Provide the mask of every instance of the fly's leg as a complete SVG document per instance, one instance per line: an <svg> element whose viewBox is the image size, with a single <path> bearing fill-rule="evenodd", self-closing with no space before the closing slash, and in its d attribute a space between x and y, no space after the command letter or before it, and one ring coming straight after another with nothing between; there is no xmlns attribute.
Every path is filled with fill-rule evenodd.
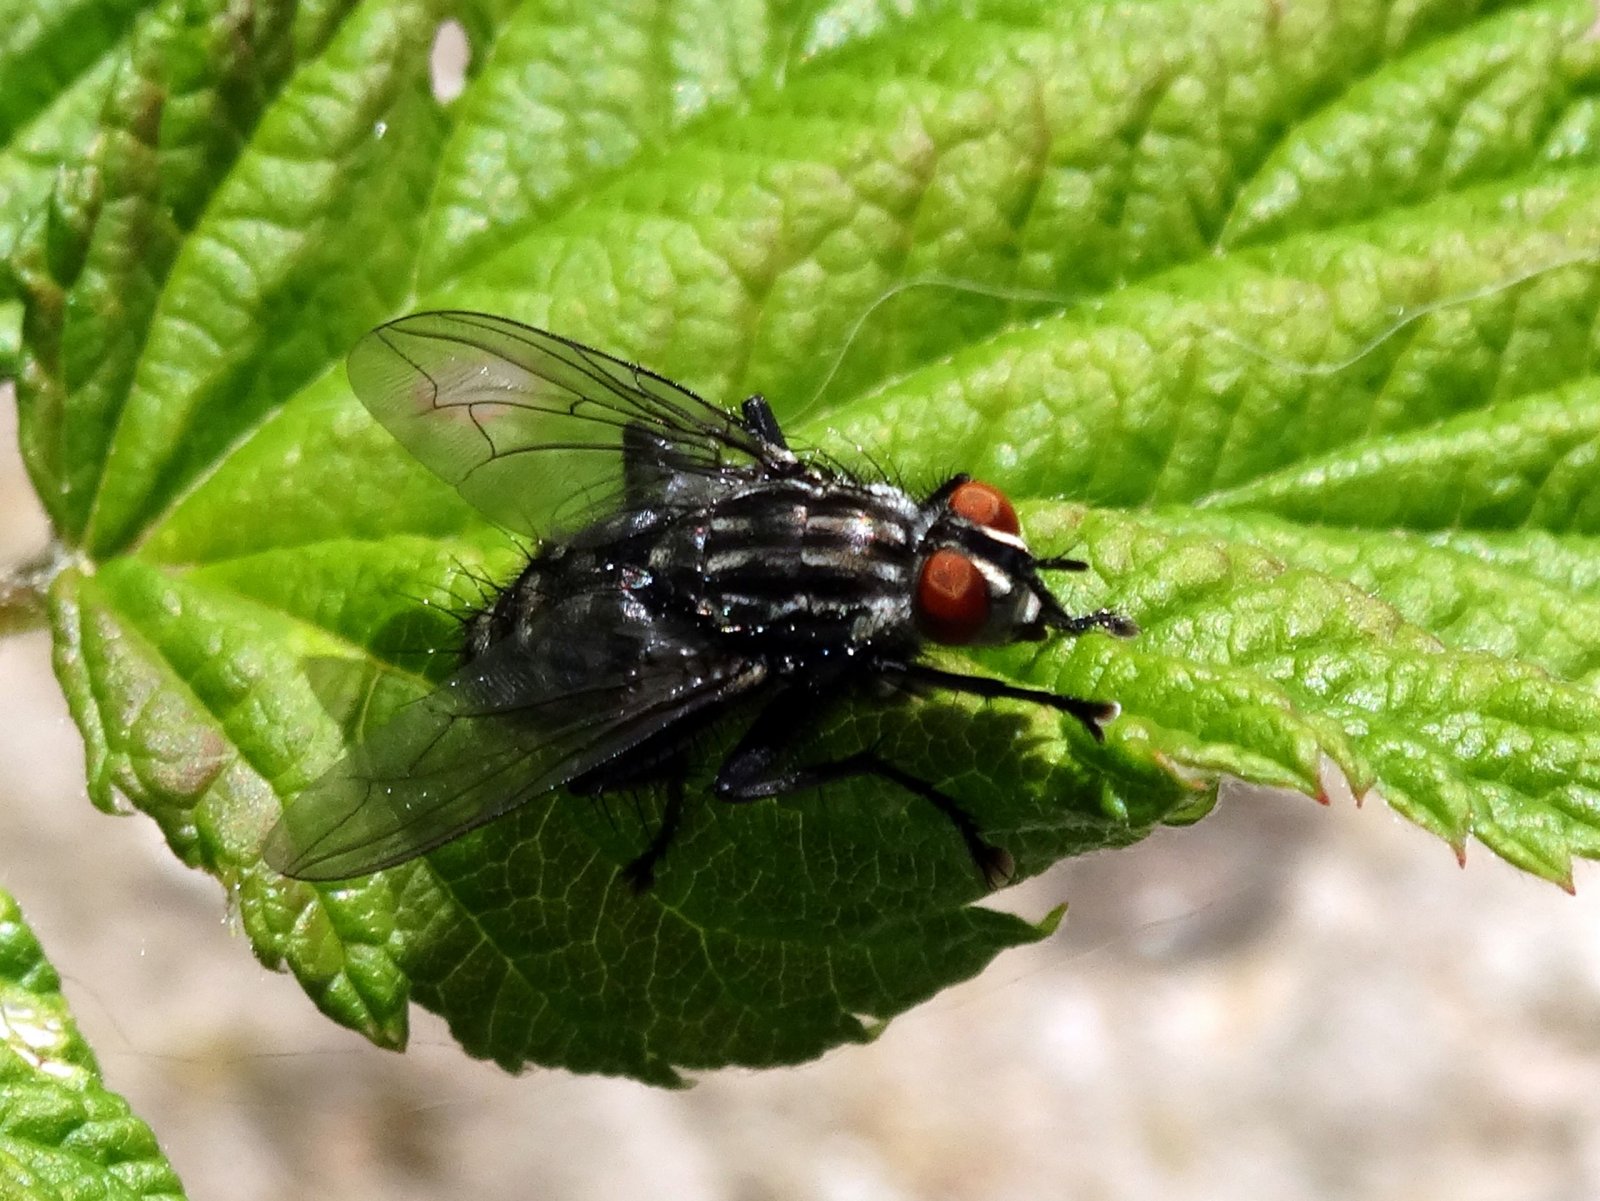
<svg viewBox="0 0 1600 1201"><path fill-rule="evenodd" d="M681 471L694 469L696 465L656 431L639 422L628 422L620 433L624 502L631 507L658 503L663 488ZM797 470L799 465L764 395L754 394L742 402L741 413L744 425L766 448L769 465L785 471Z"/></svg>
<svg viewBox="0 0 1600 1201"><path fill-rule="evenodd" d="M917 685L992 699L1010 699L1039 704L1073 716L1096 741L1104 741L1103 724L1120 714L1120 706L1114 702L1092 701L1014 685L991 678L946 671L923 664L889 661L879 665L884 674L899 677Z"/></svg>
<svg viewBox="0 0 1600 1201"><path fill-rule="evenodd" d="M745 399L741 405L741 411L746 427L764 442L777 449L785 451L789 449L785 438L768 402L762 394L756 393Z"/></svg>
<svg viewBox="0 0 1600 1201"><path fill-rule="evenodd" d="M621 875L636 894L647 892L653 887L656 867L679 831L684 809L684 778L679 772L667 780L667 800L661 823L645 850L622 868Z"/></svg>
<svg viewBox="0 0 1600 1201"><path fill-rule="evenodd" d="M1053 627L1074 635L1082 634L1092 629L1102 629L1113 636L1121 638L1130 638L1139 634L1139 628L1133 620L1121 614L1102 609L1086 615L1070 615L1052 622Z"/></svg>
<svg viewBox="0 0 1600 1201"><path fill-rule="evenodd" d="M1137 623L1124 615L1103 609L1087 615L1074 615L1066 611L1049 591L1041 586L1038 592L1046 607L1045 620L1050 627L1072 635L1079 635L1097 627L1116 637L1127 638L1135 636L1140 632ZM1048 571L1078 572L1088 570L1090 565L1086 561L1064 556L1035 559L1032 564L1033 573Z"/></svg>
<svg viewBox="0 0 1600 1201"><path fill-rule="evenodd" d="M686 765L682 758L675 756L659 766L651 764L650 776L665 782L667 797L661 822L645 849L622 867L620 875L637 895L649 891L655 881L655 869L680 831L684 809ZM634 789L648 782L636 773L619 775L602 770L569 782L569 791L591 797L605 807L607 794ZM643 825L643 815L634 792L635 806Z"/></svg>
<svg viewBox="0 0 1600 1201"><path fill-rule="evenodd" d="M1076 636L1093 629L1103 629L1114 637L1127 638L1135 636L1140 632L1137 623L1124 615L1103 609L1084 615L1075 615L1067 611L1051 593L1041 588L1038 594L1044 606L1042 620L1048 627Z"/></svg>
<svg viewBox="0 0 1600 1201"><path fill-rule="evenodd" d="M1043 622L1051 628L1076 636L1093 629L1101 629L1117 638L1132 638L1140 632L1138 625L1130 618L1110 610L1102 609L1089 614L1079 615L1070 614L1049 592L1044 592L1041 597L1044 602Z"/></svg>
<svg viewBox="0 0 1600 1201"><path fill-rule="evenodd" d="M882 758L875 751L862 751L838 760L781 771L771 775L747 778L739 769L739 760L726 760L715 784L720 798L732 802L749 801L812 788L825 783L858 776L875 776L889 781L931 803L955 826L988 888L995 889L1010 881L1015 866L1011 854L984 839L975 821L956 800L930 784Z"/></svg>
<svg viewBox="0 0 1600 1201"><path fill-rule="evenodd" d="M798 729L816 709L816 697L810 693L794 692L779 696L761 713L722 762L712 788L723 801L746 802L808 789L830 782L860 776L875 776L889 781L934 805L956 828L988 888L996 889L1010 880L1015 864L1010 854L983 839L976 822L955 799L868 749L830 762L782 769L778 764Z"/></svg>

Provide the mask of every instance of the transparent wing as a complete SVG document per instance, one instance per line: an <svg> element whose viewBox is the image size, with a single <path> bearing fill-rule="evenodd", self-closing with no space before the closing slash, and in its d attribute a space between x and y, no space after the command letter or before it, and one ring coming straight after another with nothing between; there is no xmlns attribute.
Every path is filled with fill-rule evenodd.
<svg viewBox="0 0 1600 1201"><path fill-rule="evenodd" d="M360 341L349 356L348 373L354 391L371 413L412 453L497 523L521 533L543 534L558 506L576 495L615 496L623 481L622 432L632 426L637 445L650 445L669 457L671 470L715 474L761 462L768 446L733 413L714 406L665 378L572 341L505 319L469 311L413 314L377 328Z"/></svg>
<svg viewBox="0 0 1600 1201"><path fill-rule="evenodd" d="M573 628L548 630L547 653L533 653L509 638L466 666L432 693L406 706L362 741L291 803L262 848L265 861L284 875L307 880L336 880L362 875L408 860L568 782L689 716L752 688L765 675L761 666L736 657L708 654L645 626L605 626L604 645L584 636L577 627L595 620L591 607L577 605L558 613L556 622Z"/></svg>

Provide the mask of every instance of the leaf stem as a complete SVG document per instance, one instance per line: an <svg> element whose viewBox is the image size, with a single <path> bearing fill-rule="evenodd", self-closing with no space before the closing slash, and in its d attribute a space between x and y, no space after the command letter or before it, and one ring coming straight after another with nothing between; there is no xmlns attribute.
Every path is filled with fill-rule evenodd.
<svg viewBox="0 0 1600 1201"><path fill-rule="evenodd" d="M41 553L0 574L0 637L22 633L45 626L48 618L46 600L49 585L65 564L62 548L54 543Z"/></svg>

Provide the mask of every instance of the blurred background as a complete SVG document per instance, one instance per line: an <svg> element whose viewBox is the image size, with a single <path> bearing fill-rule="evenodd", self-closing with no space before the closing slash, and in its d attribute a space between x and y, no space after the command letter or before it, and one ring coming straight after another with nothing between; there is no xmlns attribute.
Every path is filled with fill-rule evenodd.
<svg viewBox="0 0 1600 1201"><path fill-rule="evenodd" d="M262 970L230 919L221 887L173 860L149 819L104 816L85 797L81 745L50 668L46 633L0 639L0 884L14 892L56 967L107 1079L152 1126L195 1201L304 1199L673 1197L677 1201L1101 1198L1589 1201L1600 1194L1600 873L1583 864L1576 898L1522 875L1475 846L1463 871L1445 846L1377 805L1320 807L1304 797L1236 791L1198 827L1163 832L1134 848L1085 858L996 897L995 903L1036 918L1064 899L1072 909L1055 938L1002 956L984 974L895 1021L874 1045L841 1049L800 1069L711 1073L680 1093L544 1070L513 1078L459 1053L438 1021L418 1012L409 1053L380 1052L320 1017L292 979ZM14 397L0 389L0 571L42 549L48 535L16 455Z"/></svg>

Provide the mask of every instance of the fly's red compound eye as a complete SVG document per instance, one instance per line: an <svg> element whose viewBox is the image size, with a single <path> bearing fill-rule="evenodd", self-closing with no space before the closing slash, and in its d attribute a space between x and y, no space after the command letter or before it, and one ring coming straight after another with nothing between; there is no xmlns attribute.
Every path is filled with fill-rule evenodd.
<svg viewBox="0 0 1600 1201"><path fill-rule="evenodd" d="M1010 535L1019 535L1020 525L1016 512L1008 498L996 487L977 481L969 481L958 486L950 496L949 505L953 512L976 525Z"/></svg>
<svg viewBox="0 0 1600 1201"><path fill-rule="evenodd" d="M916 612L923 631L933 640L948 645L960 645L970 642L980 634L988 621L990 604L988 586L982 574L969 557L955 550L941 549L929 556L920 574L916 595Z"/></svg>

